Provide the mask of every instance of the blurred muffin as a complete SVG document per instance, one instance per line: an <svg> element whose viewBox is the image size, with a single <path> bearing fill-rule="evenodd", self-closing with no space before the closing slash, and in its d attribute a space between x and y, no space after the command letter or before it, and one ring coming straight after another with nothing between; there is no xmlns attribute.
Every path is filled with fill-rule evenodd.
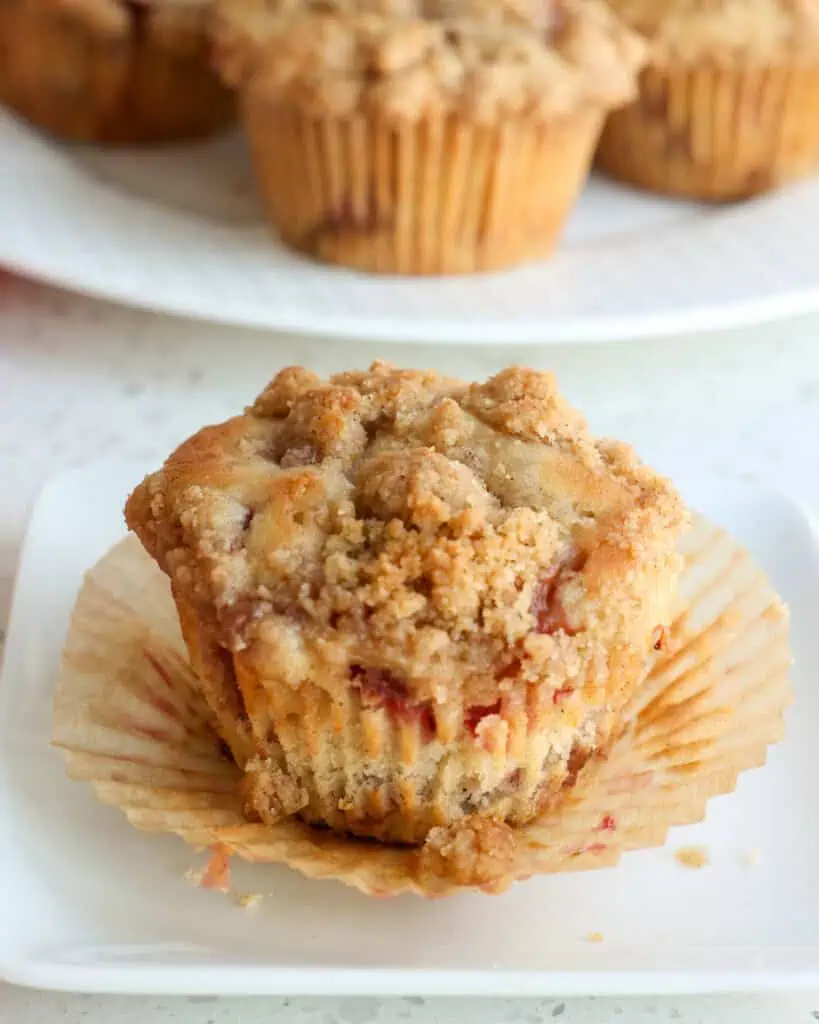
<svg viewBox="0 0 819 1024"><path fill-rule="evenodd" d="M651 60L641 76L639 97L634 103L612 114L606 123L597 156L598 166L617 179L660 192L716 201L740 199L770 190L782 183L819 169L819 0L608 0L614 11L651 41Z"/></svg>
<svg viewBox="0 0 819 1024"><path fill-rule="evenodd" d="M6 104L32 123L62 137L84 141L143 143L185 139L209 134L231 121L233 100L207 65L209 46L206 31L209 8L203 3L141 0L0 0L0 103Z"/></svg>
<svg viewBox="0 0 819 1024"><path fill-rule="evenodd" d="M605 755L618 731L626 703L645 678L651 652L670 616L679 570L676 542L686 515L673 487L640 464L629 447L592 439L583 419L562 400L550 375L511 368L479 386L377 363L368 372L339 374L326 384L304 369L283 370L243 415L195 434L133 492L126 505L126 520L171 580L185 640L220 731L246 774L247 804L266 823L292 814L335 830L392 842L421 843L433 828L472 819L518 826L532 819L574 781L588 761Z"/></svg>
<svg viewBox="0 0 819 1024"><path fill-rule="evenodd" d="M238 90L260 189L271 221L287 245L321 259L371 271L429 274L469 272L501 267L549 253L586 178L604 113L632 98L644 48L597 0L236 0L224 0L217 23L217 67Z"/></svg>

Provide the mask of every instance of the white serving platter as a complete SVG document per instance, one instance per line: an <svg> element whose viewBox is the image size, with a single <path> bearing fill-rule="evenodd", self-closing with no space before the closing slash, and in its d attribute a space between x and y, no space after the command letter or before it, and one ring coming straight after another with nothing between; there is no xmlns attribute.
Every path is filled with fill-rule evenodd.
<svg viewBox="0 0 819 1024"><path fill-rule="evenodd" d="M36 133L0 108L0 264L77 292L153 310L228 324L367 340L498 344L611 342L649 335L675 334L748 324L819 309L819 261L815 259L819 203L819 178L765 198L729 207L708 207L647 195L593 177L573 215L560 248L550 260L501 273L433 279L382 277L321 265L291 253L271 236L262 221L244 148L237 133L209 143L136 151L62 145Z"/></svg>
<svg viewBox="0 0 819 1024"><path fill-rule="evenodd" d="M736 533L767 571L792 610L796 701L789 714L787 739L772 750L768 765L742 776L736 793L712 801L705 823L674 831L666 848L628 854L616 869L532 879L497 897L470 893L431 903L414 897L375 901L335 883L310 881L282 867L239 865L233 889L265 894L255 910L241 909L227 896L194 888L182 878L198 858L181 840L134 832L119 812L98 803L89 788L65 777L61 755L49 747L52 690L71 607L85 569L124 533L120 511L124 495L147 467L113 462L73 472L48 484L34 510L20 566L0 690L0 978L32 986L90 991L197 994L550 995L754 991L819 986L819 685L819 629L819 554L812 520L800 504L778 493L714 481L693 481L682 489L693 506ZM672 853L687 844L704 844L712 862L701 871L685 870ZM755 868L747 860L753 849L762 856ZM601 944L586 941L593 931L604 934Z"/></svg>

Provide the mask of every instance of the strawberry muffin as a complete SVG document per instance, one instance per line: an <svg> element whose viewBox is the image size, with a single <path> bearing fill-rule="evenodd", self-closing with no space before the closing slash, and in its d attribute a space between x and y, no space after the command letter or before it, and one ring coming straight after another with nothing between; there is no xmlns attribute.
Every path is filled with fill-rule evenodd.
<svg viewBox="0 0 819 1024"><path fill-rule="evenodd" d="M653 191L715 202L733 201L753 196L819 170L819 0L607 0L615 13L646 39L651 49L648 62L641 75L638 98L608 117L597 154L597 165L615 178Z"/></svg>
<svg viewBox="0 0 819 1024"><path fill-rule="evenodd" d="M553 248L586 178L605 115L633 98L646 46L598 0L219 0L216 36L217 67L237 91L261 194L272 225L286 244L311 256L366 271L414 274L465 273L499 268L547 255Z"/></svg>
<svg viewBox="0 0 819 1024"><path fill-rule="evenodd" d="M184 636L218 729L244 772L248 808L265 823L291 815L337 831L392 842L421 844L435 827L522 826L554 803L585 767L604 757L624 723L624 709L646 676L653 648L670 622L680 566L676 547L687 513L676 491L621 443L593 439L583 418L561 398L550 375L515 367L472 386L431 372L403 371L378 362L367 371L340 374L325 382L303 368L282 370L242 415L198 432L137 487L126 504L126 521L169 577Z"/></svg>
<svg viewBox="0 0 819 1024"><path fill-rule="evenodd" d="M1 0L0 5L0 101L34 124L56 135L73 140L118 143L146 143L185 139L209 134L232 120L233 100L208 66L210 5L200 0Z"/></svg>

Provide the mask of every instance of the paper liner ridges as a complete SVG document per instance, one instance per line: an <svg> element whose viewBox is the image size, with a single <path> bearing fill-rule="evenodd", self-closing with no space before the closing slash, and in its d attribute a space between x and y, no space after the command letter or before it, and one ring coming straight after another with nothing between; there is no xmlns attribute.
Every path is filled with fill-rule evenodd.
<svg viewBox="0 0 819 1024"><path fill-rule="evenodd" d="M640 77L640 100L612 113L607 121L596 155L597 163L606 173L637 186L670 194L720 201L741 199L763 193L785 182L811 174L819 157L819 122L813 114L819 101L819 74L813 65L721 67L708 61L693 65L670 66L666 69L647 68Z"/></svg>
<svg viewBox="0 0 819 1024"><path fill-rule="evenodd" d="M65 751L69 775L91 783L100 800L120 808L138 830L173 832L195 846L219 844L249 861L285 863L310 877L333 878L372 894L414 892L437 897L464 887L464 879L433 867L420 851L352 839L290 819L275 826L248 823L237 788L239 772L210 727L210 714L186 659L166 581L133 537L116 546L89 574L76 603L55 698L54 743ZM662 845L670 827L701 821L709 798L732 791L740 772L764 763L769 745L782 738L783 712L790 699L788 614L762 572L733 538L698 517L682 543L687 566L682 580L680 610L664 651L630 709L631 727L616 742L608 759L586 773L558 807L529 826L514 830L508 860L494 875L470 881L492 892L531 874L587 869L615 864L624 851Z"/></svg>
<svg viewBox="0 0 819 1024"><path fill-rule="evenodd" d="M465 273L507 266L551 252L584 182L601 127L601 116L596 112L556 120L553 124L535 125L525 118L511 118L501 126L476 125L456 118L423 118L419 123L400 127L376 117L309 117L297 111L272 106L251 90L243 97L243 117L260 191L270 218L284 242L317 258L371 272L413 274Z"/></svg>

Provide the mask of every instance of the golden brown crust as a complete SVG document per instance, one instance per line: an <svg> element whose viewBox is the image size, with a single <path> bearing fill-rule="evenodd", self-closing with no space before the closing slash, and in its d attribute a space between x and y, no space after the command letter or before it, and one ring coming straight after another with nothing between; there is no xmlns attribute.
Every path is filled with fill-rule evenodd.
<svg viewBox="0 0 819 1024"><path fill-rule="evenodd" d="M0 5L0 100L40 127L69 138L108 142L147 142L201 136L222 127L232 118L233 101L208 66L208 4L197 2L143 3L138 0L4 0Z"/></svg>
<svg viewBox="0 0 819 1024"><path fill-rule="evenodd" d="M368 647L379 651L382 667L400 671L414 693L428 698L452 679L453 660L479 674L515 643L532 644L532 606L539 583L561 569L566 612L578 626L604 614L606 601L621 602L631 570L671 557L684 511L668 483L640 465L627 446L593 441L581 417L560 398L549 375L511 368L483 385L466 386L430 373L399 371L378 363L366 374L340 374L325 385L301 370L284 370L243 416L203 430L182 445L159 472L147 478L127 503L127 521L172 579L179 592L213 620L220 642L238 651L269 630L272 620L305 624L329 642L343 644L351 662ZM583 571L569 564L581 551ZM593 596L601 604L593 612L587 602Z"/></svg>
<svg viewBox="0 0 819 1024"><path fill-rule="evenodd" d="M643 62L644 48L638 37L624 28L598 0L508 0L502 3L479 0L355 0L226 0L219 8L216 33L217 62L227 82L275 101L293 104L308 115L339 117L354 113L375 114L398 123L453 114L483 123L514 116L553 119L584 109L606 110L628 101L634 93L636 72Z"/></svg>
<svg viewBox="0 0 819 1024"><path fill-rule="evenodd" d="M563 401L550 375L513 367L482 385L468 386L430 372L399 371L379 362L366 373L339 374L326 384L300 368L282 371L244 415L198 432L137 488L126 505L127 522L168 575L211 702L222 712L232 702L249 721L259 762L256 808L263 817L297 805L305 819L380 838L419 843L434 825L448 825L471 812L520 823L534 816L614 734L622 707L646 671L655 628L668 622L678 569L676 540L687 514L670 484L642 465L625 445L594 441L581 417ZM232 675L227 675L218 647L232 651Z"/></svg>
<svg viewBox="0 0 819 1024"><path fill-rule="evenodd" d="M517 842L514 831L505 824L494 819L472 816L454 826L432 829L418 853L418 877L422 884L430 885L439 880L451 882L459 886L490 888L501 880L507 885L513 880L509 876L517 854Z"/></svg>
<svg viewBox="0 0 819 1024"><path fill-rule="evenodd" d="M697 61L706 58L712 64L736 61L765 63L796 60L817 63L819 59L819 2L815 0L606 0L620 18L652 41L652 62L658 64Z"/></svg>

